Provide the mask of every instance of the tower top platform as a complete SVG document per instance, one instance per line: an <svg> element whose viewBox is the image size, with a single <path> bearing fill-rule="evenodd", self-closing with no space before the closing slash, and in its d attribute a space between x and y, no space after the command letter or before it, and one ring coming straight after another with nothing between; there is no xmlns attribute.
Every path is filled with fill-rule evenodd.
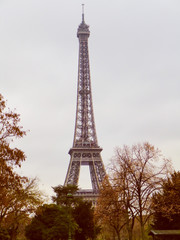
<svg viewBox="0 0 180 240"><path fill-rule="evenodd" d="M86 24L84 18L84 4L82 4L82 21L78 28L77 35L78 39L81 35L87 35L89 38L90 33L89 29L89 25Z"/></svg>

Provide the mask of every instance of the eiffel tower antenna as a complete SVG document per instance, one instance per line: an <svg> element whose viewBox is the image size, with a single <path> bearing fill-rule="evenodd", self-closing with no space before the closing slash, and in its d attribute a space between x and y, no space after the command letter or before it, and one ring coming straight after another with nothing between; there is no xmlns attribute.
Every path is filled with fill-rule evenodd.
<svg viewBox="0 0 180 240"><path fill-rule="evenodd" d="M82 4L82 22L84 22L84 4Z"/></svg>
<svg viewBox="0 0 180 240"><path fill-rule="evenodd" d="M103 180L105 176L105 170L101 156L102 148L99 147L97 139L94 117L93 107L91 86L90 71L89 56L88 49L88 39L90 35L89 26L85 23L84 18L84 4L82 4L82 21L78 28L77 35L79 42L79 52L78 75L77 98L76 115L74 135L73 146L69 151L70 157L70 161L64 184L65 186L70 185L78 185L80 169L82 165L88 165L89 167L90 174L92 186L92 189L89 190L85 189L80 189L77 194L84 199L89 200L95 202L98 196L100 187Z"/></svg>

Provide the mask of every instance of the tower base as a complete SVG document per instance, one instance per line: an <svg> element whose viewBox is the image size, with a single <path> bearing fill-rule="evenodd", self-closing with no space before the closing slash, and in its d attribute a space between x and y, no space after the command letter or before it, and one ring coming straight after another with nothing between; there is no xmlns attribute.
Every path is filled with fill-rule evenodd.
<svg viewBox="0 0 180 240"><path fill-rule="evenodd" d="M74 196L76 197L80 197L81 198L85 201L91 201L93 206L95 206L97 202L97 198L99 197L99 193L92 192L94 191L90 189L81 189L77 191Z"/></svg>

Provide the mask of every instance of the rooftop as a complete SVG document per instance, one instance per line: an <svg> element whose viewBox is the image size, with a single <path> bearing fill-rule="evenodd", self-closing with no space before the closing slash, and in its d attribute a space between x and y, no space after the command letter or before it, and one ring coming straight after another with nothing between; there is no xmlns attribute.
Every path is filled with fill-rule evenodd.
<svg viewBox="0 0 180 240"><path fill-rule="evenodd" d="M150 235L161 236L174 235L172 236L176 235L180 235L180 230L151 230L149 234Z"/></svg>

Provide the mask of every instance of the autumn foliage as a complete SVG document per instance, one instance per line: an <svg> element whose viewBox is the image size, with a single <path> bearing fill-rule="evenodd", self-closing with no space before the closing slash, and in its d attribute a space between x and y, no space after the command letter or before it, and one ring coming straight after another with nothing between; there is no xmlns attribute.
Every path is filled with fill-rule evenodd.
<svg viewBox="0 0 180 240"><path fill-rule="evenodd" d="M155 229L166 230L170 229L174 230L176 229L180 229L180 172L173 172L167 179L163 180L162 185L162 189L158 192L154 194L153 199L153 228Z"/></svg>
<svg viewBox="0 0 180 240"><path fill-rule="evenodd" d="M21 138L27 134L20 125L20 115L6 108L6 103L1 94L0 95L0 230L2 240L7 234L12 240L16 238L18 233L21 225L25 225L25 221L27 220L29 215L33 212L35 208L41 202L41 198L36 188L36 180L21 176L15 171L15 168L20 167L23 161L25 161L25 155L23 151L13 146L12 142L17 138Z"/></svg>
<svg viewBox="0 0 180 240"><path fill-rule="evenodd" d="M102 186L96 212L97 216L103 220L107 224L113 228L116 235L119 240L121 239L121 235L126 234L130 240L133 239L134 222L139 222L140 234L141 239L145 240L145 227L152 214L152 195L161 188L162 179L167 176L171 165L169 160L163 157L160 151L150 144L146 142L145 143L133 145L132 147L125 146L122 148L117 148L115 151L115 155L112 159L109 169L109 177ZM114 214L117 212L117 216Z"/></svg>

